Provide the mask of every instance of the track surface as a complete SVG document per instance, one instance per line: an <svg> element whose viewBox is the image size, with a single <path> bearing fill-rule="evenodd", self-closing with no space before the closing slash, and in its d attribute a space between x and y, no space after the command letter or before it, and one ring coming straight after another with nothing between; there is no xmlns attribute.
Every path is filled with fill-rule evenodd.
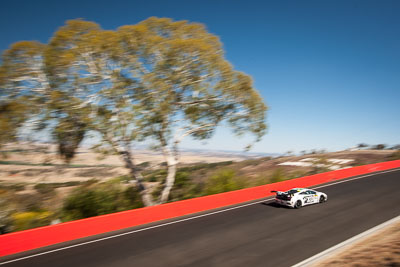
<svg viewBox="0 0 400 267"><path fill-rule="evenodd" d="M400 169L325 187L319 190L328 194L329 200L323 204L309 206L296 210L275 206L269 201L194 219L147 230L26 259L10 263L5 266L107 266L289 266L297 263L349 238L392 218L400 214Z"/></svg>

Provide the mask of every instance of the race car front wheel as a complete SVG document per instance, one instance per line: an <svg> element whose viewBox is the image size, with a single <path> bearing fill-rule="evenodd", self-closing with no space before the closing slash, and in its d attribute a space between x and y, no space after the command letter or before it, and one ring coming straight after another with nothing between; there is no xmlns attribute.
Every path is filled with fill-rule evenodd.
<svg viewBox="0 0 400 267"><path fill-rule="evenodd" d="M321 203L325 202L325 197L322 195L320 198L319 203Z"/></svg>
<svg viewBox="0 0 400 267"><path fill-rule="evenodd" d="M294 208L295 207L297 209L301 208L302 207L302 203L301 200L298 200L295 204Z"/></svg>

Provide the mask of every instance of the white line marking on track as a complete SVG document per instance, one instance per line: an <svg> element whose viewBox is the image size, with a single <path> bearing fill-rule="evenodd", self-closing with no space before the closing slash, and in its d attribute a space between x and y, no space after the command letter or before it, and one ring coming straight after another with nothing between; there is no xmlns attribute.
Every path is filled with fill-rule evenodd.
<svg viewBox="0 0 400 267"><path fill-rule="evenodd" d="M370 229L363 232L334 246L323 251L303 261L292 266L293 267L306 267L311 265L323 259L324 257L329 255L330 253L343 248L346 246L356 242L357 241L372 234L377 231L386 227L398 221L400 221L400 216L391 219Z"/></svg>
<svg viewBox="0 0 400 267"><path fill-rule="evenodd" d="M23 257L3 262L0 262L0 265L4 265L10 263L27 259L56 252L76 247L81 246L114 238L135 233L144 231L173 224L191 220L220 213L232 210L265 202L273 200L274 197L260 200L246 204L229 208L200 215L195 216L188 218L182 219L175 221L161 224L140 229L131 231L102 238L77 244L64 247L43 252ZM375 175L396 171L400 169L391 169L393 170L382 171L378 173L373 173L360 176L328 184L315 187L309 187L315 189L316 189L330 186L363 178Z"/></svg>
<svg viewBox="0 0 400 267"><path fill-rule="evenodd" d="M199 215L188 218L182 219L175 221L161 224L140 229L127 232L106 237L73 245L68 246L52 250L23 257L8 261L0 263L0 265L3 265L9 263L26 259L47 254L80 246L101 241L118 237L148 230L169 225L186 221L219 213L225 212L227 211L244 207L260 203L273 200L273 198L267 198L269 199L265 199L258 201L230 208L218 211L211 212L206 214Z"/></svg>

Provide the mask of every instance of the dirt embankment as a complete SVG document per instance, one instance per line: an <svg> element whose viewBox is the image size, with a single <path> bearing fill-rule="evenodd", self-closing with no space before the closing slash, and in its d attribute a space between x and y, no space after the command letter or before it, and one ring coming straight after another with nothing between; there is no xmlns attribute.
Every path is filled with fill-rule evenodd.
<svg viewBox="0 0 400 267"><path fill-rule="evenodd" d="M320 261L312 265L313 267L322 266L338 267L347 266L355 267L358 266L383 266L400 267L400 221L383 229L370 236L355 243L346 248L346 250L338 253L335 253Z"/></svg>

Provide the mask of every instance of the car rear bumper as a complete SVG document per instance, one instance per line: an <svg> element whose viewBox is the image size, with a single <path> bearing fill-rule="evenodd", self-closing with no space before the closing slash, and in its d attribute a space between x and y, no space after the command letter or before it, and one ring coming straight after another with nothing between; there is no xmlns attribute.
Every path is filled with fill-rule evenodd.
<svg viewBox="0 0 400 267"><path fill-rule="evenodd" d="M277 204L285 206L294 207L294 204L289 201L278 199L274 199Z"/></svg>

